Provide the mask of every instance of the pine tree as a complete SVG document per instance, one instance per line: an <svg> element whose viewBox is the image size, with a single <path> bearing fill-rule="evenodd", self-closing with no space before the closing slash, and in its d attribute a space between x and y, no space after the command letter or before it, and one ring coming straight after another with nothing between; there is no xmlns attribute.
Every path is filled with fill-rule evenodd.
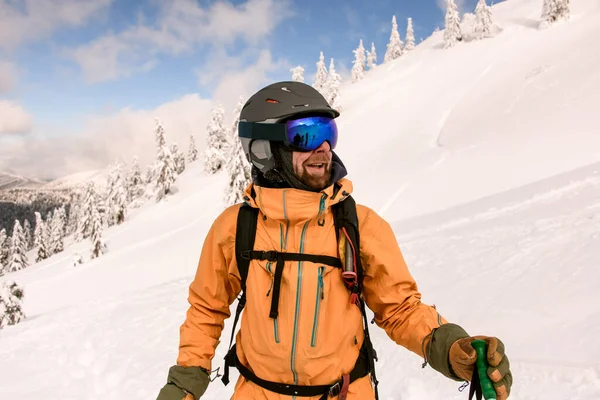
<svg viewBox="0 0 600 400"><path fill-rule="evenodd" d="M487 6L486 1L484 0L479 0L475 10L476 16L476 21L473 30L479 39L483 39L485 37L490 37L492 34L492 30L494 26L492 19L492 14L491 7Z"/></svg>
<svg viewBox="0 0 600 400"><path fill-rule="evenodd" d="M415 39L413 25L412 18L408 18L407 30L405 40L406 40L406 44L404 48L405 51L410 51L414 49L415 47Z"/></svg>
<svg viewBox="0 0 600 400"><path fill-rule="evenodd" d="M104 253L104 244L102 236L103 232L103 228L101 218L97 208L93 208L91 218L91 239L92 245L91 258L93 259L98 257Z"/></svg>
<svg viewBox="0 0 600 400"><path fill-rule="evenodd" d="M158 149L155 174L156 200L159 201L172 192L172 187L176 180L177 173L174 160L170 150L166 144L165 134L162 125L157 118L156 125L156 129L155 133L157 141Z"/></svg>
<svg viewBox="0 0 600 400"><path fill-rule="evenodd" d="M462 41L462 34L460 24L460 18L457 6L456 5L453 0L447 0L447 10L445 18L444 46L445 50L446 49L454 46L457 42Z"/></svg>
<svg viewBox="0 0 600 400"><path fill-rule="evenodd" d="M24 235L26 246L27 251L31 250L33 246L32 233L31 227L30 223L28 219L25 219L23 225Z"/></svg>
<svg viewBox="0 0 600 400"><path fill-rule="evenodd" d="M14 282L0 282L0 329L4 328L4 327L17 324L26 318L25 314L23 311L22 303L24 298L24 291Z"/></svg>
<svg viewBox="0 0 600 400"><path fill-rule="evenodd" d="M20 270L29 266L28 261L26 254L26 246L23 229L18 219L17 221L16 219L11 239L10 256L8 266L8 272L12 272Z"/></svg>
<svg viewBox="0 0 600 400"><path fill-rule="evenodd" d="M356 50L352 50L355 56L355 60L353 61L352 76L352 82L356 82L364 78L365 70L366 59L365 54L365 48L364 50L362 39L361 39L358 47Z"/></svg>
<svg viewBox="0 0 600 400"><path fill-rule="evenodd" d="M292 72L292 80L295 81L300 82L304 82L304 68L301 66L297 66L289 70Z"/></svg>
<svg viewBox="0 0 600 400"><path fill-rule="evenodd" d="M548 28L552 24L561 20L568 20L570 17L570 0L544 0L542 14L542 21L539 28L544 29Z"/></svg>
<svg viewBox="0 0 600 400"><path fill-rule="evenodd" d="M37 247L37 255L35 261L39 262L49 257L50 253L48 249L47 237L45 232L46 228L45 223L42 219L40 212L35 212L35 217L36 219L34 233L34 247Z"/></svg>
<svg viewBox="0 0 600 400"><path fill-rule="evenodd" d="M320 92L325 96L324 90L324 86L327 79L327 74L328 74L324 60L324 56L321 50L319 60L316 64L317 69L316 73L315 82L313 83L313 87Z"/></svg>
<svg viewBox="0 0 600 400"><path fill-rule="evenodd" d="M88 182L81 209L80 220L79 228L78 229L80 237L85 239L91 236L92 230L93 213L98 212L97 205L97 199L96 190L95 186L93 182Z"/></svg>
<svg viewBox="0 0 600 400"><path fill-rule="evenodd" d="M190 163L195 162L198 158L198 152L194 136L193 134L190 134L190 137L188 149L188 163Z"/></svg>
<svg viewBox="0 0 600 400"><path fill-rule="evenodd" d="M6 230L2 229L0 232L0 276L4 275L5 271L7 271L8 263L9 250L7 237Z"/></svg>
<svg viewBox="0 0 600 400"><path fill-rule="evenodd" d="M384 58L384 63L391 61L403 55L403 43L401 39L398 31L398 27L395 14L392 19L392 32L391 30L390 38Z"/></svg>
<svg viewBox="0 0 600 400"><path fill-rule="evenodd" d="M226 164L227 160L226 154L228 153L228 133L224 123L224 119L225 111L220 103L212 109L212 117L207 127L207 144L204 159L204 163L205 171L209 174L214 174L223 169Z"/></svg>
<svg viewBox="0 0 600 400"><path fill-rule="evenodd" d="M50 256L53 255L52 249L54 248L54 244L52 243L51 226L50 228L52 217L52 211L48 211L45 220L46 229L44 231L45 240L47 244L48 255Z"/></svg>
<svg viewBox="0 0 600 400"><path fill-rule="evenodd" d="M143 189L144 183L139 163L139 159L137 156L133 156L132 165L129 178L127 187L128 197L128 201L130 201L137 198L143 194Z"/></svg>
<svg viewBox="0 0 600 400"><path fill-rule="evenodd" d="M373 42L372 43L371 50L367 52L367 65L369 69L370 70L371 70L375 68L377 64L377 56L375 46Z"/></svg>
<svg viewBox="0 0 600 400"><path fill-rule="evenodd" d="M230 159L227 165L227 170L230 178L225 197L226 205L231 205L239 203L243 200L243 193L251 181L251 168L249 163L245 156L241 143L238 136L238 126L239 118L242 108L245 103L241 96L234 112L235 119L230 130L230 142L232 145L232 151Z"/></svg>
<svg viewBox="0 0 600 400"><path fill-rule="evenodd" d="M332 57L330 60L329 71L326 83L326 91L328 95L326 99L330 106L336 110L340 111L339 98L339 90L341 83L341 76L336 72L334 64L334 60Z"/></svg>
<svg viewBox="0 0 600 400"><path fill-rule="evenodd" d="M51 250L53 254L55 254L64 251L64 243L66 220L66 212L64 206L54 209L53 215L50 226L51 228L51 235L52 237L51 242L53 246Z"/></svg>
<svg viewBox="0 0 600 400"><path fill-rule="evenodd" d="M176 170L176 171L178 175L184 172L185 168L185 157L181 151L180 153L177 143L173 143L171 146L171 152L173 156L173 160L175 164Z"/></svg>

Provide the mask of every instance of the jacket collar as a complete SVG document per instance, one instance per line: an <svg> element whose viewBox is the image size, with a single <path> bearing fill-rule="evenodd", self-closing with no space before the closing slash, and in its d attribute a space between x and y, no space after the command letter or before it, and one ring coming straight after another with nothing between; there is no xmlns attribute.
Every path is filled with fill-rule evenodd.
<svg viewBox="0 0 600 400"><path fill-rule="evenodd" d="M352 193L353 187L352 182L346 178L342 178L335 183L318 192L307 191L293 188L275 188L259 186L254 183L250 184L245 191L244 200L253 207L258 207L267 218L274 219L282 222L299 223L317 217L322 217L329 208Z"/></svg>

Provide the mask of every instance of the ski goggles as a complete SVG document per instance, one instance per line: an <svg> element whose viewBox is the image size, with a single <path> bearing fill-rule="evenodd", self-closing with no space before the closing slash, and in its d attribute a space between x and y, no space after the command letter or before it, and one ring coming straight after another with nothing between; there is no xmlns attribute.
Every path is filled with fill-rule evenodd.
<svg viewBox="0 0 600 400"><path fill-rule="evenodd" d="M312 151L321 146L323 142L327 141L333 150L337 143L338 133L337 126L333 118L327 117L318 117L314 116L291 120L281 123L268 123L240 121L238 125L239 136L255 140L281 141L287 147L293 150L300 151Z"/></svg>

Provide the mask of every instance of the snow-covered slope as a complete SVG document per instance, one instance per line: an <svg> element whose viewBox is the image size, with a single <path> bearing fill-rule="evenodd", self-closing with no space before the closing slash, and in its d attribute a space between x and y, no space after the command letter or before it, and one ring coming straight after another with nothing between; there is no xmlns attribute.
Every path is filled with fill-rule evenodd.
<svg viewBox="0 0 600 400"><path fill-rule="evenodd" d="M437 33L405 57L368 74L364 81L342 87L343 114L339 121L341 136L338 152L350 171L357 200L382 213L393 226L408 263L428 303L435 304L445 317L462 325L473 334L495 334L505 342L515 378L512 399L600 399L600 297L596 285L600 278L600 137L597 133L600 84L600 48L593 42L600 33L600 3L596 0L574 1L572 21L542 32L535 29L541 6L538 0L509 0L494 7L495 18L505 31L494 39L462 44L448 51L440 50L441 33ZM74 253L90 254L88 243L79 243L48 260L8 276L25 286L27 321L0 331L0 399L154 399L177 355L178 334L187 306L186 297L206 232L221 209L227 176L205 177L200 163L192 164L178 180L179 193L160 204L150 202L133 212L125 224L105 231L110 253L74 268L72 262ZM380 329L372 330L381 361L377 364L381 399L423 400L467 398L456 385L429 368L420 369L421 359L392 343ZM204 399L225 399L231 395L232 385L225 388L217 379L210 387ZM221 366L232 322L229 318L214 363Z"/></svg>
<svg viewBox="0 0 600 400"><path fill-rule="evenodd" d="M32 188L39 187L43 185L43 183L32 179L20 176L2 172L0 172L0 190L5 190L19 188Z"/></svg>
<svg viewBox="0 0 600 400"><path fill-rule="evenodd" d="M44 189L66 189L75 187L83 185L88 182L94 182L100 184L105 184L108 173L108 169L103 170L93 170L85 171L68 175L52 181L44 185Z"/></svg>

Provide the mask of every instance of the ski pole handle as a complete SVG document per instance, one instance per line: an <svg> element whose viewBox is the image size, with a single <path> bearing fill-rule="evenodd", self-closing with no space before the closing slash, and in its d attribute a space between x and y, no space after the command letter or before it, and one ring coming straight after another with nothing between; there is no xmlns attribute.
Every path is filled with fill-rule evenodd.
<svg viewBox="0 0 600 400"><path fill-rule="evenodd" d="M476 366L478 370L479 379L482 390L483 395L486 400L496 400L496 393L491 380L488 376L487 373L488 364L487 359L487 342L483 340L474 340L471 344L477 353L477 357Z"/></svg>

